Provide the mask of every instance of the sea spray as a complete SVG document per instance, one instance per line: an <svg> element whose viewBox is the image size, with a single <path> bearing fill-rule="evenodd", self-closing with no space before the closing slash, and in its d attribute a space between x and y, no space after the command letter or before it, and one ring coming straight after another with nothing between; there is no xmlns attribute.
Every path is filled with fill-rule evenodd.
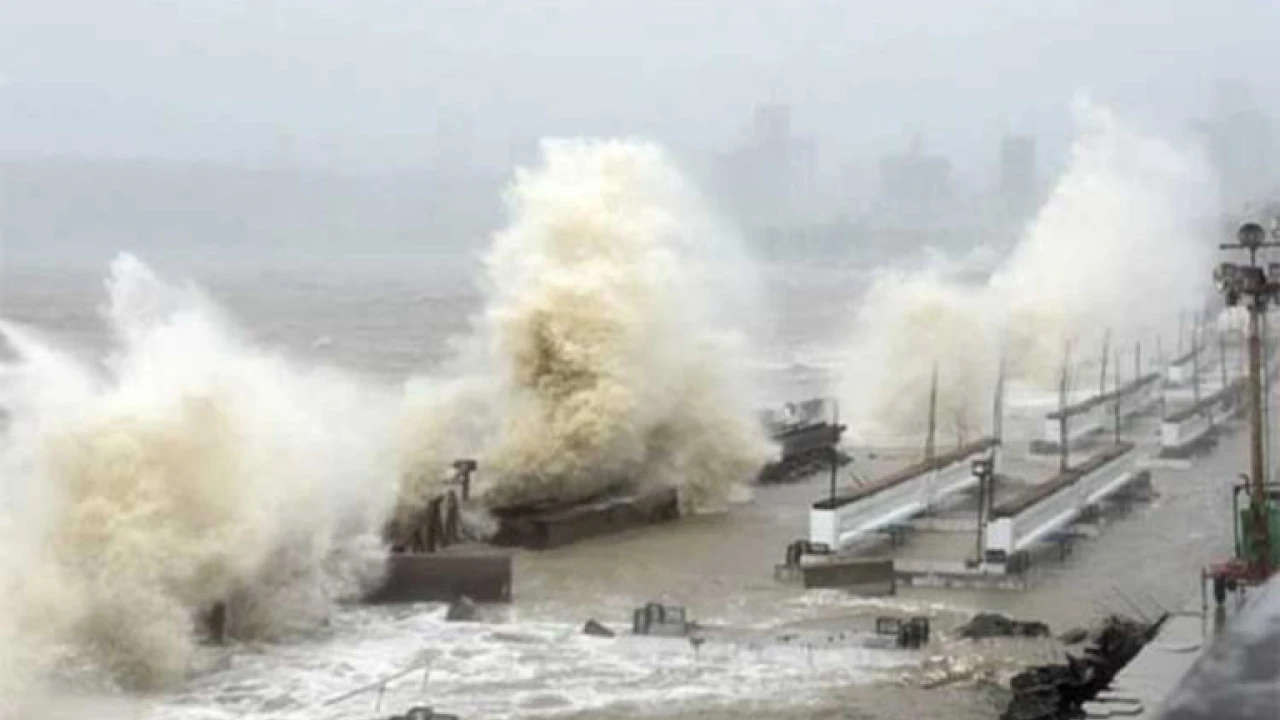
<svg viewBox="0 0 1280 720"><path fill-rule="evenodd" d="M1152 338L1158 333L1173 337L1179 311L1198 306L1206 299L1216 252L1217 193L1210 170L1197 153L1138 130L1107 109L1082 99L1075 106L1079 137L1073 145L1066 170L1013 254L988 283L993 297L1006 311L1005 326L1023 375L1051 385L1062 362L1062 349L1068 339L1095 341L1108 328L1115 337Z"/></svg>
<svg viewBox="0 0 1280 720"><path fill-rule="evenodd" d="M412 387L404 434L405 502L411 506L433 493L449 462L460 455L479 458L478 490L489 506L513 506L545 501L570 502L641 484L677 486L685 508L722 506L734 484L749 480L769 450L754 414L754 397L745 368L743 332L751 296L750 268L737 241L709 218L698 198L661 149L649 143L624 141L547 141L543 147L543 165L534 171L519 171L508 195L511 224L496 235L485 259L487 304L452 371Z"/></svg>
<svg viewBox="0 0 1280 720"><path fill-rule="evenodd" d="M859 310L857 322L860 344L845 367L844 395L850 432L856 438L894 445L916 442L926 427L933 372L938 374L937 433L944 443L974 439L983 433L987 424L983 400L998 368L997 329L984 320L992 313L982 292L950 281L942 273L886 271L876 277Z"/></svg>
<svg viewBox="0 0 1280 720"><path fill-rule="evenodd" d="M22 327L0 324L0 332L15 357L0 366L0 401L9 421L0 443L5 505L0 513L5 587L18 587L0 621L0 669L34 659L53 666L72 655L126 688L154 688L173 684L187 672L198 614L217 602L228 602L234 634L267 637L316 621L336 599L362 591L382 570L381 528L394 497L393 472L385 446L393 402L340 373L307 367L252 347L196 288L169 286L127 254L112 263L106 312L115 347L101 365L83 365Z"/></svg>
<svg viewBox="0 0 1280 720"><path fill-rule="evenodd" d="M867 292L856 320L842 392L855 439L865 442L893 442L922 435L928 418L929 375L934 362L939 368L939 433L957 436L990 427L991 391L999 356L1006 356L1010 377L1047 389L1055 385L1069 343L1074 344L1073 358L1092 357L1094 345L1108 329L1118 338L1153 340L1159 334L1172 338L1179 309L1198 304L1205 291L1212 265L1215 192L1210 174L1198 155L1136 130L1105 108L1081 99L1074 108L1079 132L1065 170L1013 252L984 283L967 284L938 268L880 273Z"/></svg>

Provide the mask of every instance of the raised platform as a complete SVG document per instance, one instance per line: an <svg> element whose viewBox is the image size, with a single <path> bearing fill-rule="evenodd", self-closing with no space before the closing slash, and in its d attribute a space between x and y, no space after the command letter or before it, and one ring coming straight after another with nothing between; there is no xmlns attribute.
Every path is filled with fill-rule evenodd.
<svg viewBox="0 0 1280 720"><path fill-rule="evenodd" d="M432 553L393 553L388 560L388 573L383 585L365 598L368 603L389 604L423 602L451 602L465 596L477 602L511 602L513 575L513 559L511 553L480 545L463 545Z"/></svg>
<svg viewBox="0 0 1280 720"><path fill-rule="evenodd" d="M1215 442L1217 431L1222 424L1238 415L1244 405L1241 401L1244 389L1244 380L1237 380L1191 405L1169 415L1163 419L1161 427L1161 444L1160 457L1182 459L1201 453Z"/></svg>
<svg viewBox="0 0 1280 720"><path fill-rule="evenodd" d="M1131 381L1117 389L1093 396L1046 414L1044 419L1042 437L1031 441L1029 451L1036 455L1058 454L1061 450L1062 438L1062 422L1066 422L1066 442L1069 450L1081 448L1110 429L1114 429L1116 422L1124 423L1148 411L1159 402L1161 389L1161 376L1157 374L1148 374Z"/></svg>
<svg viewBox="0 0 1280 720"><path fill-rule="evenodd" d="M1123 469L1135 446L1130 443L1119 443L1097 454L1080 464L995 506L984 532L984 566L996 570L1018 573L1024 570L1032 546L1059 533L1092 507L1131 486L1150 485L1150 472Z"/></svg>
<svg viewBox="0 0 1280 720"><path fill-rule="evenodd" d="M973 475L970 461L996 448L999 442L991 438L984 438L956 449L910 465L877 480L836 496L818 501L811 506L809 541L837 550L848 547L860 539L904 521L933 507L952 496L977 484L977 478Z"/></svg>
<svg viewBox="0 0 1280 720"><path fill-rule="evenodd" d="M955 589L1024 591L1029 588L1029 580L1025 575L990 569L982 565L974 566L961 561L914 560L897 560L895 564L896 582L912 587L921 587Z"/></svg>
<svg viewBox="0 0 1280 720"><path fill-rule="evenodd" d="M1179 385L1191 382L1192 376L1199 367L1195 361L1205 348L1200 346L1190 350L1173 360L1166 369L1165 376L1169 384Z"/></svg>
<svg viewBox="0 0 1280 720"><path fill-rule="evenodd" d="M519 547L532 550L552 549L582 540L650 525L674 521L679 517L678 495L674 488L666 487L605 498L565 507L494 511L500 526L491 543L501 547Z"/></svg>
<svg viewBox="0 0 1280 720"><path fill-rule="evenodd" d="M893 595L896 591L895 565L893 559L885 559L830 556L814 558L801 564L775 566L775 579L798 583L807 589L843 589L865 596L880 596Z"/></svg>

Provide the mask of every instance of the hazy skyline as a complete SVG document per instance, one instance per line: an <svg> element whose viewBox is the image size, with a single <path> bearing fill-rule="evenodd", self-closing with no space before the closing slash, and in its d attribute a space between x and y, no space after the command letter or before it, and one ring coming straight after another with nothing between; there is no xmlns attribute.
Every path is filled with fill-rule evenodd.
<svg viewBox="0 0 1280 720"><path fill-rule="evenodd" d="M477 161L499 169L538 136L648 136L695 155L729 149L745 135L753 105L764 100L788 103L796 130L814 133L826 169L870 161L922 135L928 147L952 156L962 179L989 182L1002 132L1034 133L1050 163L1060 156L1070 133L1070 100L1081 90L1167 132L1179 132L1211 109L1213 84L1226 78L1249 86L1264 109L1275 114L1274 38L1280 27L1280 4L1258 0L1029 3L991 0L905 0L901 2L686 2L657 1L427 2L404 0L190 0L186 2L49 0L8 7L0 34L0 150L8 157L50 155L169 158L251 164L303 163L353 170L424 164L434 155L440 116L468 125Z"/></svg>

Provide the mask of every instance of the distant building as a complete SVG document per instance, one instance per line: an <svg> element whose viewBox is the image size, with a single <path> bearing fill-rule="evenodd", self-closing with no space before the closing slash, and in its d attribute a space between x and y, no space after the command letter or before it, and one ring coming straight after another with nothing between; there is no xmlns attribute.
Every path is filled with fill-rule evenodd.
<svg viewBox="0 0 1280 720"><path fill-rule="evenodd" d="M1246 204L1267 200L1277 187L1273 166L1274 159L1272 122L1257 106L1247 88L1234 83L1222 83L1216 89L1214 115L1199 127L1205 136L1210 158L1219 175L1222 200L1227 209L1236 209Z"/></svg>
<svg viewBox="0 0 1280 720"><path fill-rule="evenodd" d="M756 107L754 113L753 136L757 146L784 149L791 138L790 121L790 110L788 106L780 104L764 104Z"/></svg>
<svg viewBox="0 0 1280 720"><path fill-rule="evenodd" d="M762 104L755 108L749 136L743 144L722 156L719 162L717 183L727 203L739 220L749 226L785 225L804 218L813 210L808 202L813 196L817 164L817 142L813 136L797 136L792 133L790 107L780 104Z"/></svg>
<svg viewBox="0 0 1280 720"><path fill-rule="evenodd" d="M1003 138L1000 146L998 192L1003 211L1009 216L1020 217L1029 214L1034 208L1036 192L1036 146L1034 138L1026 136L1008 135Z"/></svg>
<svg viewBox="0 0 1280 720"><path fill-rule="evenodd" d="M951 163L945 156L924 152L918 139L909 151L882 157L879 166L879 188L876 214L887 226L923 230L940 225L950 212Z"/></svg>

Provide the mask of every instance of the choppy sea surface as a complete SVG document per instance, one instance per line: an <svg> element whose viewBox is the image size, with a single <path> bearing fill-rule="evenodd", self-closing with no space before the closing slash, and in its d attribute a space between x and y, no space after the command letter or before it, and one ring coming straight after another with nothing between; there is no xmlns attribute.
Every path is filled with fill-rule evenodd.
<svg viewBox="0 0 1280 720"><path fill-rule="evenodd" d="M825 477L786 487L758 488L753 499L726 512L517 558L514 604L485 610L479 623L448 623L440 606L343 609L324 628L283 642L204 649L188 684L177 692L149 697L98 695L68 699L50 708L50 717L72 717L88 706L104 717L187 718L374 718L421 703L468 718L560 717L581 718L983 718L997 715L1002 694L992 686L1019 664L1057 654L1054 643L962 643L941 639L924 654L869 650L832 643L691 645L683 640L585 637L579 630L588 617L625 630L632 608L652 599L685 605L699 621L756 630L801 624L839 633L870 628L876 614L929 614L942 635L977 609L990 608L1044 620L1057 629L1082 625L1107 612L1179 606L1195 595L1200 566L1226 551L1228 487L1244 463L1242 434L1228 435L1214 455L1188 469L1156 468L1157 497L1081 543L1070 557L1041 569L1030 592L903 589L895 599L866 600L834 592L808 592L773 582L772 569L787 543L806 534L808 503L827 486ZM481 291L456 268L403 268L381 272L223 272L213 267L189 272L255 341L316 362L329 363L390 385L438 366L480 305ZM865 274L854 267L776 267L764 275L769 318L755 330L762 403L828 394ZM97 311L102 295L100 276L92 271L10 266L0 285L0 316L37 327L90 358L103 343ZM938 667L958 668L955 682L935 683ZM890 461L862 458L868 472ZM1148 445L1153 439L1149 428L1135 430Z"/></svg>

